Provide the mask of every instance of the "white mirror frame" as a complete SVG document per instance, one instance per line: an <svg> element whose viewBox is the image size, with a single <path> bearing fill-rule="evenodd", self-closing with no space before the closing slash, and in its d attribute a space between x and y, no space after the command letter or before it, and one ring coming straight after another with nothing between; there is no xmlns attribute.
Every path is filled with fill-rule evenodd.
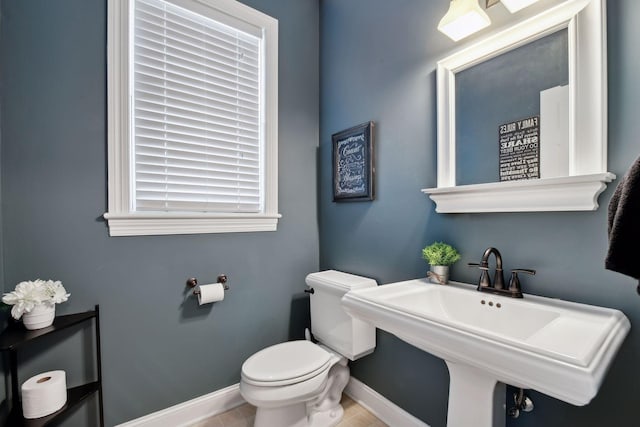
<svg viewBox="0 0 640 427"><path fill-rule="evenodd" d="M597 210L597 198L616 175L607 171L607 72L605 0L567 0L542 13L527 19L457 52L437 63L438 135L437 188L422 189L436 204L436 211L443 213L551 211ZM455 81L456 73L564 28L568 29L569 76L569 176L456 186Z"/></svg>

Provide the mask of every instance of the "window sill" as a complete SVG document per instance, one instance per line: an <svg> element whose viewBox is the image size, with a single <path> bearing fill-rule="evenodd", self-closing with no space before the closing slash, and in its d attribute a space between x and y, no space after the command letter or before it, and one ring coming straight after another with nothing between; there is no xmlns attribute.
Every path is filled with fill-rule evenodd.
<svg viewBox="0 0 640 427"><path fill-rule="evenodd" d="M615 177L613 173L606 173L565 177L515 181L423 189L422 192L428 195L436 204L436 212L441 213L513 212L549 211L592 211L598 208L598 197Z"/></svg>
<svg viewBox="0 0 640 427"><path fill-rule="evenodd" d="M162 213L154 214L149 213L139 214L119 214L105 213L103 217L107 220L110 236L131 236L220 233L276 231L278 220L281 216L280 214L268 215L235 215L231 216L199 214L166 214Z"/></svg>

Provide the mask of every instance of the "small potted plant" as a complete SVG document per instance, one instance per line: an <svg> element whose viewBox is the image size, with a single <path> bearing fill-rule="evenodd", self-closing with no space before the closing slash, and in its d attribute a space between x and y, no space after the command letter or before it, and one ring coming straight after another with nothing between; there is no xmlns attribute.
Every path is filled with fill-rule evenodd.
<svg viewBox="0 0 640 427"><path fill-rule="evenodd" d="M67 301L70 294L68 294L60 281L42 280L39 279L34 281L24 281L19 283L16 287L14 291L4 294L1 301L8 305L12 305L11 314L13 318L17 320L22 317L25 328L31 330L39 329L52 325L55 315L55 305Z"/></svg>
<svg viewBox="0 0 640 427"><path fill-rule="evenodd" d="M427 275L433 283L445 284L448 283L449 275L449 267L461 258L461 257L458 251L450 245L442 242L435 242L430 245L422 249L422 258L426 260L430 266L430 270Z"/></svg>

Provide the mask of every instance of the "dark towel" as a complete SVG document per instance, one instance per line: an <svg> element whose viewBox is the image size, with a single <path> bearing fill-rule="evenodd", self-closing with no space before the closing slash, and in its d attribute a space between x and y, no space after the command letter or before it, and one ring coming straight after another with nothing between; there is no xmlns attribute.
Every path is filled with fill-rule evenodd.
<svg viewBox="0 0 640 427"><path fill-rule="evenodd" d="M611 199L608 210L609 249L605 262L605 268L633 277L640 280L640 159L639 157L619 183Z"/></svg>

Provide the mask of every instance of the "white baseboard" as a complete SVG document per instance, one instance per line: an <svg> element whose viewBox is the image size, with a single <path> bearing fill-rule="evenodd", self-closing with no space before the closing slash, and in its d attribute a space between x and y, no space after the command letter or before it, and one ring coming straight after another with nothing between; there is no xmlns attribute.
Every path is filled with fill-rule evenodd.
<svg viewBox="0 0 640 427"><path fill-rule="evenodd" d="M232 409L245 403L239 391L239 384L235 384L230 386L196 398L173 406L157 412L120 424L115 427L185 427L204 419L210 417L214 416Z"/></svg>
<svg viewBox="0 0 640 427"><path fill-rule="evenodd" d="M368 410L384 423L390 426L417 427L429 427L427 424L407 412L387 399L365 384L356 379L351 377L344 392L356 402Z"/></svg>
<svg viewBox="0 0 640 427"><path fill-rule="evenodd" d="M239 383L230 386L188 401L118 425L115 427L185 427L209 417L214 416L232 409L245 403L239 391ZM393 403L360 381L351 377L344 392L355 401L368 410L379 419L389 426L418 427L429 427L429 426Z"/></svg>

